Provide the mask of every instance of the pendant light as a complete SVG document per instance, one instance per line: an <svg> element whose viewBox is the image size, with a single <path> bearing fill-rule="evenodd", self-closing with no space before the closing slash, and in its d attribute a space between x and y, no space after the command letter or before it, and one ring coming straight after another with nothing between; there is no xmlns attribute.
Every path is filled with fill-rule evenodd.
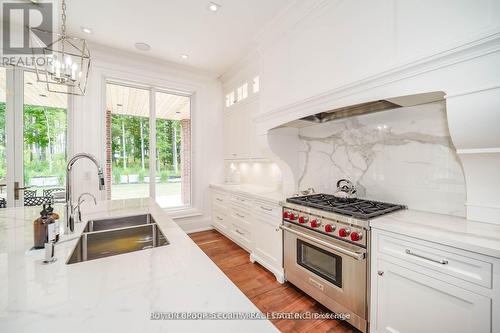
<svg viewBox="0 0 500 333"><path fill-rule="evenodd" d="M86 89L89 73L91 60L89 51L86 40L76 37L66 35L66 1L62 0L61 29L61 33L56 33L35 28L31 28L32 32L37 32L30 34L36 39L36 35L44 34L48 34L52 35L52 43L43 47L43 53L45 61L43 66L38 65L35 61L35 68L38 82L45 83L48 91L73 95L84 95Z"/></svg>

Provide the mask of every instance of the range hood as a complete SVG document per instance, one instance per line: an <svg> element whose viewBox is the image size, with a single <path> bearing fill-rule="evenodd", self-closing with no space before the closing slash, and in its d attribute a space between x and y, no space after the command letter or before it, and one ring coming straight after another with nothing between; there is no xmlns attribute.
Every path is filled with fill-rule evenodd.
<svg viewBox="0 0 500 333"><path fill-rule="evenodd" d="M445 99L444 98L444 92L430 92L432 93L427 93L403 96L369 102L348 106L322 112L309 116L300 119L287 124L286 127L301 127L310 125L311 122L316 123L322 123L334 120L367 114L378 112L385 111L402 107L406 107L430 103Z"/></svg>

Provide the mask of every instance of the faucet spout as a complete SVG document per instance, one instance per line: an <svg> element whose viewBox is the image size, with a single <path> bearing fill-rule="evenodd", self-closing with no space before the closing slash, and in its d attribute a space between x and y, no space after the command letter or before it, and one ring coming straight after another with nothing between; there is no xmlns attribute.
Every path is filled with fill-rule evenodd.
<svg viewBox="0 0 500 333"><path fill-rule="evenodd" d="M75 155L68 161L66 169L66 203L65 216L66 226L72 233L74 230L74 208L72 200L72 173L73 167L76 162L81 159L87 159L93 162L97 168L98 172L99 190L105 190L105 186L104 173L102 168L100 164L94 156L90 154L86 153L80 153Z"/></svg>

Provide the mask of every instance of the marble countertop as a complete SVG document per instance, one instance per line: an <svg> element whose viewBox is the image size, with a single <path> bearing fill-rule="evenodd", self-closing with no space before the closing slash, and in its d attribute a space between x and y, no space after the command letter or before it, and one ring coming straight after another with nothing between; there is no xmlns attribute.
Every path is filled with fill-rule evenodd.
<svg viewBox="0 0 500 333"><path fill-rule="evenodd" d="M285 199L285 195L279 190L275 188L249 184L210 184L210 188L217 189L232 192L238 194L249 195L259 199L271 202L277 204L281 201Z"/></svg>
<svg viewBox="0 0 500 333"><path fill-rule="evenodd" d="M477 222L454 216L426 212L413 210L404 210L376 218L370 222L371 227L401 234L458 248L498 258L500 258L500 225Z"/></svg>
<svg viewBox="0 0 500 333"><path fill-rule="evenodd" d="M29 251L33 244L33 233L32 222L38 215L39 208L0 209L0 332L209 332L278 332L269 320L151 320L151 312L240 312L259 313L258 309L251 302L196 245L165 212L149 199L102 201L96 207L84 209L84 219L147 213L151 213L170 244L166 246L68 265L66 263L86 223L77 223L73 234L63 235L55 248L57 262L48 265L42 264L44 250ZM56 206L56 212L62 212L62 206Z"/></svg>

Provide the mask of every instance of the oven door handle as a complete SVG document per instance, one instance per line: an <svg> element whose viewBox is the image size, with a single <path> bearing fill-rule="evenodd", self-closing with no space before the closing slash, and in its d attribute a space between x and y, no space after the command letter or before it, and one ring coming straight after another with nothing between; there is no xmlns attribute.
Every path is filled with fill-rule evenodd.
<svg viewBox="0 0 500 333"><path fill-rule="evenodd" d="M330 249L341 253L351 257L357 260L361 260L365 258L365 253L360 253L354 252L336 245L326 242L290 228L280 224L280 228L285 231L291 233L315 243Z"/></svg>

